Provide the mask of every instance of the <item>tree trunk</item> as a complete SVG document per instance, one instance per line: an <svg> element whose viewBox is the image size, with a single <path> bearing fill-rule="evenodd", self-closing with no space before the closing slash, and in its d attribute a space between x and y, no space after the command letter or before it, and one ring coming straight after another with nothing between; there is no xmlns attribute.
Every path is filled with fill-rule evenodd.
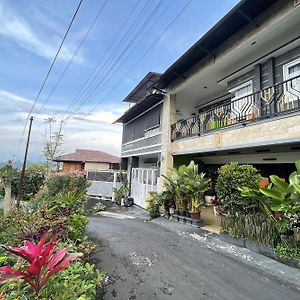
<svg viewBox="0 0 300 300"><path fill-rule="evenodd" d="M11 193L11 182L6 182L8 183L3 184L5 190L5 194L3 207L4 211L4 216L6 216L10 213L14 206L14 204Z"/></svg>

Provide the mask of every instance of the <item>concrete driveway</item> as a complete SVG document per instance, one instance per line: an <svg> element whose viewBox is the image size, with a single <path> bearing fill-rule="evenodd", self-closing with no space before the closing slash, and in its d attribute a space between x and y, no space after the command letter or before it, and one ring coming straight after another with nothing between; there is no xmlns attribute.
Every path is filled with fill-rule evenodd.
<svg viewBox="0 0 300 300"><path fill-rule="evenodd" d="M203 232L199 234L185 225L178 224L172 225L170 221L147 222L142 219L127 215L107 213L100 217L91 217L87 234L99 245L95 257L99 266L108 273L108 284L105 288L105 294L104 299L137 300L159 299L190 300L205 300L210 299L227 300L296 300L300 300L300 285L298 286L300 271L289 267L248 250L233 246L214 243L215 237L207 237Z"/></svg>

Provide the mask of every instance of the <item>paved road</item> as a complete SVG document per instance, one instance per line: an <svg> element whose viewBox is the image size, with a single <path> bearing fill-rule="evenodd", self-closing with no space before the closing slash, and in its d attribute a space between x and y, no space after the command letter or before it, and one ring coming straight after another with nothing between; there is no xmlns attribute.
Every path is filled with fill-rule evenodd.
<svg viewBox="0 0 300 300"><path fill-rule="evenodd" d="M207 247L198 239L186 238L157 224L139 219L122 219L103 217L92 217L89 224L88 235L98 243L97 257L99 266L109 274L109 283L106 288L105 300L113 299L126 300L170 299L179 300L253 300L300 300L300 291L255 267L245 263L240 259L228 256L223 253Z"/></svg>

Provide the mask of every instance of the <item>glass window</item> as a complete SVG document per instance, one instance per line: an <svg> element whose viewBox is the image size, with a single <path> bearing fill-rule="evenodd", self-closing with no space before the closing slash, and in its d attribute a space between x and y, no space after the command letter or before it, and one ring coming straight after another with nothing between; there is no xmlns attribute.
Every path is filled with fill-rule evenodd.
<svg viewBox="0 0 300 300"><path fill-rule="evenodd" d="M293 61L288 63L283 66L283 80L286 81L283 86L284 88L285 102L288 103L292 103L295 101L299 101L300 95L300 58L297 59Z"/></svg>
<svg viewBox="0 0 300 300"><path fill-rule="evenodd" d="M233 115L240 117L244 115L248 115L251 111L251 103L249 106L249 102L252 103L253 96L248 96L253 93L253 84L252 80L247 82L242 84L229 91L229 92L233 94L233 97L231 101L231 111Z"/></svg>

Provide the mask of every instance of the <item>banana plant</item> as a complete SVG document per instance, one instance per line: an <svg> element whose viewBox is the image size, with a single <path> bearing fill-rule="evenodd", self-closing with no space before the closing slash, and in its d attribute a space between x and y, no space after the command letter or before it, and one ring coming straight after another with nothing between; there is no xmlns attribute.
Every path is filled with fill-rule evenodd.
<svg viewBox="0 0 300 300"><path fill-rule="evenodd" d="M260 191L263 195L267 196L270 201L270 207L272 211L276 211L281 212L288 218L298 218L300 214L300 160L295 163L296 167L296 171L290 174L289 179L289 183L285 182L275 175L270 176L271 185L270 185L265 188L261 188Z"/></svg>

